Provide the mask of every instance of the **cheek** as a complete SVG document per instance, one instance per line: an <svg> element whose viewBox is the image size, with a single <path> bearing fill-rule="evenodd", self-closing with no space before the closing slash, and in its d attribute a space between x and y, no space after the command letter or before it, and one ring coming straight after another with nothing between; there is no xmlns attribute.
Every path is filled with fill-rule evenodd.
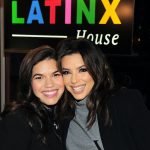
<svg viewBox="0 0 150 150"><path fill-rule="evenodd" d="M68 91L69 89L70 85L69 87L70 83L70 82L68 78L64 77L63 78L64 85Z"/></svg>
<svg viewBox="0 0 150 150"><path fill-rule="evenodd" d="M69 82L69 78L67 77L63 77L64 86L65 84L66 86Z"/></svg>
<svg viewBox="0 0 150 150"><path fill-rule="evenodd" d="M96 83L94 81L91 77L89 80L89 82L90 82L92 86Z"/></svg>
<svg viewBox="0 0 150 150"><path fill-rule="evenodd" d="M92 77L89 75L88 75L84 77L85 82L86 82L92 86L94 85L94 81Z"/></svg>
<svg viewBox="0 0 150 150"><path fill-rule="evenodd" d="M64 87L64 83L63 78L60 78L56 80L55 83L56 84L59 86Z"/></svg>
<svg viewBox="0 0 150 150"><path fill-rule="evenodd" d="M32 87L32 89L34 93L38 91L40 89L40 85L36 82L33 81L31 85Z"/></svg>

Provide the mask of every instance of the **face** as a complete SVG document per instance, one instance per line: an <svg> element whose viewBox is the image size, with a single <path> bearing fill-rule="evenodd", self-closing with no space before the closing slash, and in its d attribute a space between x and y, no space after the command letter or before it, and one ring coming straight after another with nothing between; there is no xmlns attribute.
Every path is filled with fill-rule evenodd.
<svg viewBox="0 0 150 150"><path fill-rule="evenodd" d="M56 61L53 59L46 59L42 61L41 61L34 66L32 70L32 84L31 82L33 93L34 91L35 96L39 98L41 102L47 105L53 105L57 103L64 91L64 86L63 79L61 74L58 70L57 66L56 65Z"/></svg>
<svg viewBox="0 0 150 150"><path fill-rule="evenodd" d="M78 53L74 53L76 54L67 55L62 58L61 62L63 73L64 85L65 83L66 88L73 96L76 100L81 100L88 96L93 87L94 83L94 81L90 74L89 74L87 69L85 65L81 55Z"/></svg>

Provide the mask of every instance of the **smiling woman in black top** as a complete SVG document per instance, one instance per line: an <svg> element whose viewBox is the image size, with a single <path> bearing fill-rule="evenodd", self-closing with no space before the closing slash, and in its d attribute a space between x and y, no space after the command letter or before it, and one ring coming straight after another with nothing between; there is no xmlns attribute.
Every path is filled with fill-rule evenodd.
<svg viewBox="0 0 150 150"><path fill-rule="evenodd" d="M64 87L63 80L61 73L58 71L56 59L56 53L54 49L48 46L41 46L30 51L24 58L22 62L20 67L19 78L19 84L18 101L11 102L7 104L4 110L1 115L2 120L0 122L0 150L58 150L62 150L62 143L61 138L59 134L59 126L56 117L56 107L57 107L56 103L60 100L62 95L64 91Z"/></svg>

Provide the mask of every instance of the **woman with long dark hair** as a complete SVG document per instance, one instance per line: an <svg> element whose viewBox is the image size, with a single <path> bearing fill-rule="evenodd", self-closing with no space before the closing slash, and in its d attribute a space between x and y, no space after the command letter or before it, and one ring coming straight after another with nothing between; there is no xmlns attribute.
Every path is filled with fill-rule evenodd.
<svg viewBox="0 0 150 150"><path fill-rule="evenodd" d="M61 138L59 132L59 127L57 119L56 111L57 103L61 98L64 91L64 85L62 76L58 69L56 59L56 51L49 46L42 46L32 50L27 53L22 62L20 67L19 76L18 100L11 102L7 104L4 110L1 114L0 129L0 150L58 150L62 150L62 143Z"/></svg>
<svg viewBox="0 0 150 150"><path fill-rule="evenodd" d="M95 45L90 41L86 39L67 39L59 43L57 48L58 52L58 63L60 68L63 75L64 82L66 89L64 96L64 100L62 102L60 112L60 117L62 120L62 126L64 146L67 150L150 150L150 113L144 104L144 101L139 91L134 89L128 89L124 87L118 89L115 84L111 70L107 62L105 57L100 48Z"/></svg>

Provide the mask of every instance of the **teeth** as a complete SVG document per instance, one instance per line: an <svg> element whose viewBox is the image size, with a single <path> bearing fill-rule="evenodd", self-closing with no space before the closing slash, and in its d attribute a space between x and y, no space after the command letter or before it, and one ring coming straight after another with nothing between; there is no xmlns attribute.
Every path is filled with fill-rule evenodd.
<svg viewBox="0 0 150 150"><path fill-rule="evenodd" d="M83 86L72 87L75 92L80 92L84 90L85 85L81 85Z"/></svg>
<svg viewBox="0 0 150 150"><path fill-rule="evenodd" d="M53 91L44 91L43 94L48 97L52 97L58 92L55 90Z"/></svg>

